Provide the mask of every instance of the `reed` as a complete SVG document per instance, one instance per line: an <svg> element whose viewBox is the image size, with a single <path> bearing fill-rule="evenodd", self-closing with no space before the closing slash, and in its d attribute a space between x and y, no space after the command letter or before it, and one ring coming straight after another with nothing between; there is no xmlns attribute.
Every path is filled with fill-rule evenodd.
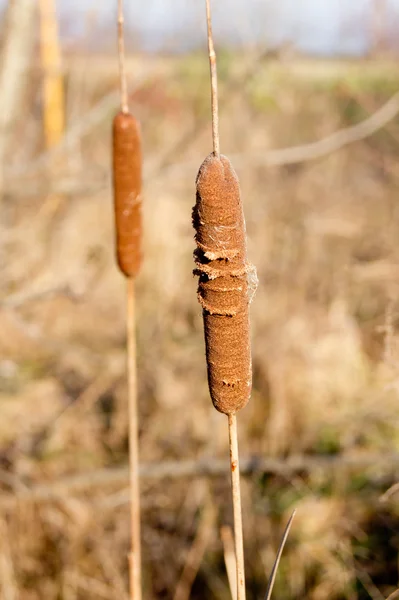
<svg viewBox="0 0 399 600"><path fill-rule="evenodd" d="M249 328L248 264L246 254L246 234L238 179L228 158L224 156L217 157L211 153L202 164L197 179L197 200L193 212L193 223L196 231L195 272L199 277L198 298L203 310L203 314L209 387L212 400L216 409L228 415L232 415L245 406L250 398L251 388L251 358Z"/></svg>
<svg viewBox="0 0 399 600"><path fill-rule="evenodd" d="M220 154L216 53L214 49L211 20L210 0L206 0L206 7L211 85L213 151L201 165L196 182L196 203L193 210L193 225L196 231L195 272L199 277L198 298L203 310L205 340L209 390L215 408L228 416L228 420L236 564L237 600L245 600L245 578L238 445L236 413L246 405L250 397L252 384L252 374L249 326L249 302L248 275L252 268L247 262L246 232L238 178L228 158Z"/></svg>
<svg viewBox="0 0 399 600"><path fill-rule="evenodd" d="M129 559L130 596L132 600L141 600L141 562L139 469L138 434L137 367L135 326L136 328L135 278L138 274L142 261L141 248L142 228L141 205L142 171L142 161L140 131L138 121L129 113L125 61L123 0L118 0L118 45L121 107L113 122L113 176L116 246L117 263L122 273L127 279L127 355L129 422L129 457L131 524L131 548Z"/></svg>

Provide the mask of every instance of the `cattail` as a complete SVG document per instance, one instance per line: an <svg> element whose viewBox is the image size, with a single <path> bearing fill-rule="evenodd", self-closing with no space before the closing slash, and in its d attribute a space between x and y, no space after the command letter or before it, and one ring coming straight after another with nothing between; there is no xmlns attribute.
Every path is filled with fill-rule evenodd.
<svg viewBox="0 0 399 600"><path fill-rule="evenodd" d="M141 539L139 473L138 413L136 340L135 329L136 325L135 280L141 265L141 247L142 227L141 204L142 172L142 160L140 132L138 122L128 111L128 100L124 37L124 13L123 0L118 0L118 46L121 110L115 117L113 123L113 174L117 261L120 269L127 278L127 350L128 392L129 464L131 525L131 544L129 560L130 600L141 600Z"/></svg>
<svg viewBox="0 0 399 600"><path fill-rule="evenodd" d="M128 277L134 277L138 274L142 259L141 248L142 226L141 201L142 169L141 143L139 126L137 121L130 113L121 111L115 117L113 123L113 171L114 201L116 232L116 249L118 265L123 274Z"/></svg>
<svg viewBox="0 0 399 600"><path fill-rule="evenodd" d="M196 182L196 204L193 211L193 224L196 231L195 272L199 276L198 297L203 309L204 326L209 389L214 406L219 411L228 415L235 413L247 404L251 393L252 376L249 325L248 266L246 252L246 233L238 178L228 158L222 155L218 157L211 153L201 165Z"/></svg>
<svg viewBox="0 0 399 600"><path fill-rule="evenodd" d="M229 160L220 152L217 73L216 58L212 32L210 0L205 0L207 23L209 63L210 67L213 151L201 165L196 182L196 202L193 212L193 224L196 231L195 274L199 275L198 298L203 310L204 327L209 388L214 407L228 416L229 443L234 525L234 538L236 565L237 600L246 599L238 440L236 412L245 406L249 399L252 385L249 328L249 296L248 275L254 269L247 264L245 223L238 179Z"/></svg>

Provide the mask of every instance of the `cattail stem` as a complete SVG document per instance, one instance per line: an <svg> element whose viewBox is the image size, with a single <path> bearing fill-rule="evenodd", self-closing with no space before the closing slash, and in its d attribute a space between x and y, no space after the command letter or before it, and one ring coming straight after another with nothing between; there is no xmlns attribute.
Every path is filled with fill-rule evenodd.
<svg viewBox="0 0 399 600"><path fill-rule="evenodd" d="M120 76L119 80L120 88L121 109L123 113L128 113L128 98L127 87L126 68L125 53L124 30L124 13L123 0L118 0L118 46L119 68L119 72Z"/></svg>
<svg viewBox="0 0 399 600"><path fill-rule="evenodd" d="M219 158L220 155L219 121L218 98L218 87L217 72L216 55L214 47L212 29L211 17L210 0L206 0L207 27L208 39L208 47L210 68L211 84L211 95L212 117L212 131L214 155Z"/></svg>
<svg viewBox="0 0 399 600"><path fill-rule="evenodd" d="M237 425L237 419L235 414L229 414L228 417L230 455L232 491L234 523L234 532L237 578L237 600L245 600L246 596L245 589L245 577L244 560L243 537L241 501L240 482L239 459Z"/></svg>
<svg viewBox="0 0 399 600"><path fill-rule="evenodd" d="M128 381L129 425L129 456L130 492L131 496L130 500L131 512L131 551L129 557L130 586L131 600L141 600L141 561L140 538L140 510L139 477L138 436L137 378L136 344L135 325L136 321L135 308L135 287L133 278L127 278L127 311Z"/></svg>

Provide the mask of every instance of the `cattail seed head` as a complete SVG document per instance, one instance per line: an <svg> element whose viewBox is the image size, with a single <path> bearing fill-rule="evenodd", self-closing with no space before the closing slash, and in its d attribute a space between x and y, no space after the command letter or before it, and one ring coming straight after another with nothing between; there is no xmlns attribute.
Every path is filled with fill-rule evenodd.
<svg viewBox="0 0 399 600"><path fill-rule="evenodd" d="M139 273L142 257L141 251L142 225L141 202L142 174L142 165L141 142L138 121L129 113L119 112L115 117L113 123L113 174L114 202L116 233L116 250L118 266L124 275L128 277L134 277Z"/></svg>
<svg viewBox="0 0 399 600"><path fill-rule="evenodd" d="M201 165L196 182L196 204L193 210L193 224L196 231L195 237L197 248L194 254L196 265L194 273L199 275L198 298L203 310L208 380L211 397L215 408L224 414L233 414L245 406L250 398L252 382L249 319L248 272L250 268L247 262L246 233L238 178L228 158L222 155L218 157L211 153Z"/></svg>

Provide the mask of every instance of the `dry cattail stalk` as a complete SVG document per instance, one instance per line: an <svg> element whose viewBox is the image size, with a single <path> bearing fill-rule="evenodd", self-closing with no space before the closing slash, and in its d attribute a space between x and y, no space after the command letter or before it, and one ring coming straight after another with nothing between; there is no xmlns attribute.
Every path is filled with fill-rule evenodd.
<svg viewBox="0 0 399 600"><path fill-rule="evenodd" d="M233 513L234 521L234 534L236 561L236 568L237 600L245 600L246 597L245 584L244 552L243 543L242 511L241 506L240 478L239 459L238 445L237 422L236 415L228 415L229 435L230 457L231 480L232 486Z"/></svg>
<svg viewBox="0 0 399 600"><path fill-rule="evenodd" d="M195 274L199 275L198 298L203 311L209 389L215 408L228 416L235 545L237 600L245 600L245 579L237 425L236 412L245 406L250 398L252 377L249 325L249 296L248 275L252 269L247 262L246 249L246 232L238 179L229 160L220 154L216 58L212 36L210 0L206 0L206 6L211 86L213 153L207 157L201 166L196 180L196 204L193 210L193 224L196 231Z"/></svg>
<svg viewBox="0 0 399 600"><path fill-rule="evenodd" d="M139 470L138 443L137 371L135 326L136 320L134 279L138 274L141 263L141 240L142 230L141 207L142 164L140 132L138 123L128 110L126 73L125 64L123 0L118 0L118 47L120 83L121 111L115 116L113 124L113 172L117 262L121 271L127 278L127 317L128 377L129 429L129 458L131 525L131 550L129 556L130 594L131 600L141 600L141 562Z"/></svg>

